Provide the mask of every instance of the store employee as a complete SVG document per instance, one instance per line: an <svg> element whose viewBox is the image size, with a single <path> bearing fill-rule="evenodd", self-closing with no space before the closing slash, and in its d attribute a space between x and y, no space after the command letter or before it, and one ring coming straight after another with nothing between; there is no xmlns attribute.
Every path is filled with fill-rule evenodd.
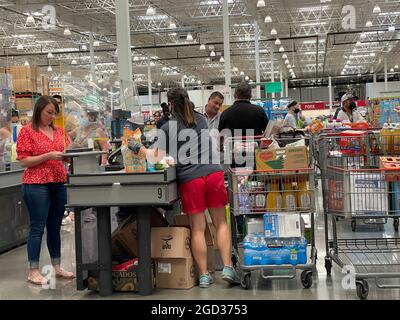
<svg viewBox="0 0 400 320"><path fill-rule="evenodd" d="M342 107L335 117L335 119L339 119L343 122L344 121L348 121L352 123L357 123L366 122L366 121L359 111L356 110L357 107L353 97L351 94L344 94L341 99Z"/></svg>

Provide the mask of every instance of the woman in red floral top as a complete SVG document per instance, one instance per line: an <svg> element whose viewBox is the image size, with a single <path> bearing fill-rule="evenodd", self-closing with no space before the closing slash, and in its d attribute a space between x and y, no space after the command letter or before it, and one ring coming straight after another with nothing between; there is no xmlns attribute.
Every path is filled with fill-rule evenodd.
<svg viewBox="0 0 400 320"><path fill-rule="evenodd" d="M61 268L61 247L60 230L66 202L66 189L64 185L66 181L66 171L62 156L65 146L65 135L62 129L55 127L53 122L59 110L58 102L51 97L43 96L36 102L31 123L22 128L17 140L17 158L26 169L23 176L23 184L22 188L23 196L28 208L30 219L30 224L27 248L30 268L28 276L28 281L35 284L44 285L47 281L39 271L39 261L42 238L45 226L47 231L47 245L56 276L70 279L74 278L74 274Z"/></svg>

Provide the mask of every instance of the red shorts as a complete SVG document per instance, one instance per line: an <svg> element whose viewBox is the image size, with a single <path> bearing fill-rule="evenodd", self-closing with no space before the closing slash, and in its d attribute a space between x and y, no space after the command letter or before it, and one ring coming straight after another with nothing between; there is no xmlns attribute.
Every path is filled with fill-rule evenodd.
<svg viewBox="0 0 400 320"><path fill-rule="evenodd" d="M203 212L208 208L224 208L228 202L227 199L227 192L224 183L224 172L220 171L206 176L195 179L180 185L179 189L182 201L183 211L186 214L198 214Z"/></svg>

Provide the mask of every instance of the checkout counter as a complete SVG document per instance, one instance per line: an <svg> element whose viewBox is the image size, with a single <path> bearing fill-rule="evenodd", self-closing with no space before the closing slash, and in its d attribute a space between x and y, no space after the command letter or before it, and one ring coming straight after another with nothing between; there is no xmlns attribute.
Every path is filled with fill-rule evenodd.
<svg viewBox="0 0 400 320"><path fill-rule="evenodd" d="M26 206L23 200L21 188L23 169L15 162L11 163L7 163L7 167L4 163L0 163L0 244L0 254L13 248L26 243L29 229L29 218Z"/></svg>
<svg viewBox="0 0 400 320"><path fill-rule="evenodd" d="M171 167L161 171L141 173L126 173L121 171L109 172L98 165L102 152L80 152L64 154L71 159L72 170L68 177L67 188L67 206L75 210L75 237L77 290L84 290L87 286L87 278L89 270L98 272L99 292L101 296L107 296L112 294L112 259L111 236L111 207L133 207L132 214L136 214L138 245L138 290L140 295L151 295L153 288L152 282L151 257L150 217L152 206L162 207L171 205L179 199L178 193L175 168ZM91 259L86 259L84 255L84 247L87 242L85 228L81 213L89 208L96 208L96 236L91 239L96 241L96 252Z"/></svg>

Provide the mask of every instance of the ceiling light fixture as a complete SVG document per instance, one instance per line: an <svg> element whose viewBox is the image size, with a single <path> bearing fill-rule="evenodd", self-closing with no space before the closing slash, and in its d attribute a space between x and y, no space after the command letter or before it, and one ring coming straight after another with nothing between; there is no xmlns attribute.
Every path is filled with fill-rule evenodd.
<svg viewBox="0 0 400 320"><path fill-rule="evenodd" d="M55 57L53 55L51 52L49 52L47 56L49 58L47 59L51 59Z"/></svg>
<svg viewBox="0 0 400 320"><path fill-rule="evenodd" d="M26 60L24 64L24 66L29 67L29 62Z"/></svg>
<svg viewBox="0 0 400 320"><path fill-rule="evenodd" d="M203 84L202 83L201 80L198 80L197 83L199 85Z"/></svg>
<svg viewBox="0 0 400 320"><path fill-rule="evenodd" d="M366 27L372 27L373 23L372 25L372 21L368 20L366 23Z"/></svg>
<svg viewBox="0 0 400 320"><path fill-rule="evenodd" d="M288 69L291 69L292 67L289 63L287 66Z"/></svg>
<svg viewBox="0 0 400 320"><path fill-rule="evenodd" d="M241 76L244 76L244 72L242 70L240 73Z"/></svg>
<svg viewBox="0 0 400 320"><path fill-rule="evenodd" d="M249 79L249 76L245 76L245 80L248 81L249 81L250 77Z"/></svg>
<svg viewBox="0 0 400 320"><path fill-rule="evenodd" d="M257 3L257 8L260 8L265 7L265 1L263 0L258 0Z"/></svg>
<svg viewBox="0 0 400 320"><path fill-rule="evenodd" d="M275 42L275 45L281 45L281 42L279 38L277 38Z"/></svg>
<svg viewBox="0 0 400 320"><path fill-rule="evenodd" d="M85 44L83 44L81 48L82 50L86 51L87 49L87 45Z"/></svg>
<svg viewBox="0 0 400 320"><path fill-rule="evenodd" d="M371 57L375 57L376 55L376 53L372 52L370 54Z"/></svg>
<svg viewBox="0 0 400 320"><path fill-rule="evenodd" d="M71 62L72 65L76 65L77 63L77 62L74 58Z"/></svg>
<svg viewBox="0 0 400 320"><path fill-rule="evenodd" d="M396 29L395 26L389 26L388 29L389 32L395 32Z"/></svg>
<svg viewBox="0 0 400 320"><path fill-rule="evenodd" d="M94 47L99 47L100 46L100 42L98 41L94 41L93 44Z"/></svg>
<svg viewBox="0 0 400 320"><path fill-rule="evenodd" d="M271 23L272 22L272 18L268 15L267 17L266 15L264 22L267 23Z"/></svg>
<svg viewBox="0 0 400 320"><path fill-rule="evenodd" d="M172 20L169 25L169 28L174 29L176 28L176 25Z"/></svg>
<svg viewBox="0 0 400 320"><path fill-rule="evenodd" d="M397 69L400 67L397 65L395 65L394 68Z"/></svg>
<svg viewBox="0 0 400 320"><path fill-rule="evenodd" d="M215 55L216 55L214 50L212 50L210 54L211 57L215 57Z"/></svg>
<svg viewBox="0 0 400 320"><path fill-rule="evenodd" d="M71 34L71 32L69 28L65 28L64 31L64 35L66 36L70 36Z"/></svg>
<svg viewBox="0 0 400 320"><path fill-rule="evenodd" d="M237 67L233 67L232 71L234 72L238 72L239 71Z"/></svg>
<svg viewBox="0 0 400 320"><path fill-rule="evenodd" d="M135 56L134 55L133 61L135 62L139 61L139 57Z"/></svg>
<svg viewBox="0 0 400 320"><path fill-rule="evenodd" d="M284 52L285 50L283 46L282 45L279 49L279 52Z"/></svg>
<svg viewBox="0 0 400 320"><path fill-rule="evenodd" d="M48 66L47 70L48 72L52 72L52 70L53 70L51 66Z"/></svg>
<svg viewBox="0 0 400 320"><path fill-rule="evenodd" d="M146 15L151 16L151 15L155 15L155 13L156 13L154 8L151 6L149 6L146 11Z"/></svg>
<svg viewBox="0 0 400 320"><path fill-rule="evenodd" d="M379 5L376 4L373 9L373 13L376 14L382 13L381 12L381 7L380 9Z"/></svg>
<svg viewBox="0 0 400 320"><path fill-rule="evenodd" d="M274 28L273 28L270 33L272 35L277 35L277 30Z"/></svg>
<svg viewBox="0 0 400 320"><path fill-rule="evenodd" d="M203 44L200 45L200 50L204 51L205 49L206 51L206 46Z"/></svg>
<svg viewBox="0 0 400 320"><path fill-rule="evenodd" d="M290 63L288 59L286 60L285 61L284 63L286 64L286 65Z"/></svg>
<svg viewBox="0 0 400 320"><path fill-rule="evenodd" d="M366 39L367 36L365 32L363 32L360 34L360 38L362 39Z"/></svg>
<svg viewBox="0 0 400 320"><path fill-rule="evenodd" d="M17 50L23 50L23 46L20 44L17 45Z"/></svg>
<svg viewBox="0 0 400 320"><path fill-rule="evenodd" d="M35 21L34 17L30 14L29 14L26 20L26 24L34 24L35 22Z"/></svg>
<svg viewBox="0 0 400 320"><path fill-rule="evenodd" d="M158 82L157 86L161 87L162 86L161 82Z"/></svg>
<svg viewBox="0 0 400 320"><path fill-rule="evenodd" d="M221 56L220 60L219 60L222 64L224 62L224 58Z"/></svg>
<svg viewBox="0 0 400 320"><path fill-rule="evenodd" d="M287 55L285 54L283 54L282 57L282 59L287 59Z"/></svg>
<svg viewBox="0 0 400 320"><path fill-rule="evenodd" d="M394 72L394 68L391 68L390 71L391 72L393 73Z"/></svg>
<svg viewBox="0 0 400 320"><path fill-rule="evenodd" d="M68 71L67 74L69 76L73 75L72 74L71 71Z"/></svg>
<svg viewBox="0 0 400 320"><path fill-rule="evenodd" d="M190 32L187 34L186 40L189 41L193 41L193 37Z"/></svg>

